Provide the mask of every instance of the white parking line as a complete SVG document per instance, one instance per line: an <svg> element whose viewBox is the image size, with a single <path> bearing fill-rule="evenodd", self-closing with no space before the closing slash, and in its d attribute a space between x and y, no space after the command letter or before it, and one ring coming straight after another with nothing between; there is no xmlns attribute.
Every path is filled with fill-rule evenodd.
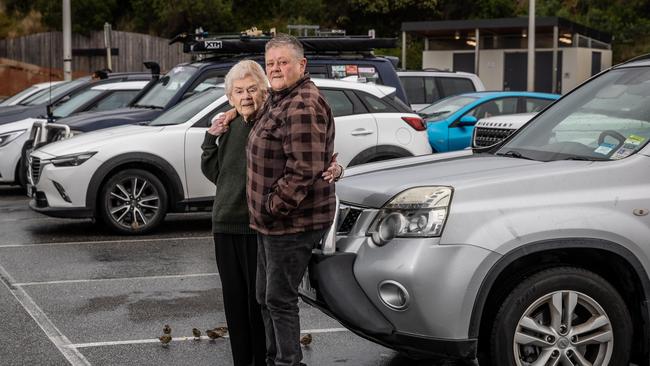
<svg viewBox="0 0 650 366"><path fill-rule="evenodd" d="M96 347L109 346L122 345L139 344L156 343L160 343L159 339L152 338L154 339L129 340L125 341L117 341L97 342L85 343L71 344L66 346L72 348L81 348ZM325 329L311 329L301 330L301 333L305 334L308 333L312 334L327 333L344 332L348 332L349 330L345 328L329 328ZM174 342L194 340L196 339L192 336L186 337L178 337L172 338L173 343ZM209 340L208 336L200 336L201 340ZM227 335L222 338L229 338L229 336Z"/></svg>
<svg viewBox="0 0 650 366"><path fill-rule="evenodd" d="M173 275L151 276L132 277L114 278L92 279L66 280L45 281L37 282L13 283L13 286L19 287L26 286L50 285L55 284L82 283L113 281L143 280L158 279L183 278L194 277L219 276L218 273L200 273L196 274L185 274Z"/></svg>
<svg viewBox="0 0 650 366"><path fill-rule="evenodd" d="M65 242L56 242L38 243L16 244L12 244L0 245L0 248L29 247L42 246L72 245L81 245L104 244L115 244L138 243L155 242L166 241L189 240L198 240L213 239L213 236L199 236L197 237L188 237L166 238L137 239L93 241Z"/></svg>
<svg viewBox="0 0 650 366"><path fill-rule="evenodd" d="M27 312L35 321L45 334L69 362L72 366L90 365L87 359L75 348L70 346L72 344L67 337L61 333L42 310L24 290L19 287L11 286L13 279L11 275L0 264L0 275L2 278L2 282Z"/></svg>

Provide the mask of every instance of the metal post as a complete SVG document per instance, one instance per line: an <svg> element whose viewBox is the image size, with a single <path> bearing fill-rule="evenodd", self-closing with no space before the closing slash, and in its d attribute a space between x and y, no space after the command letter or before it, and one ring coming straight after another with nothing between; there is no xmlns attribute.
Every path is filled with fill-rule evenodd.
<svg viewBox="0 0 650 366"><path fill-rule="evenodd" d="M527 91L534 91L535 79L535 12L535 0L529 0L529 11L528 34L528 55L527 78Z"/></svg>
<svg viewBox="0 0 650 366"><path fill-rule="evenodd" d="M474 72L477 76L479 73L479 63L480 59L479 55L480 43L480 33L478 28L476 28L475 31L475 44L474 48L475 56L475 61L474 59L475 67Z"/></svg>
<svg viewBox="0 0 650 366"><path fill-rule="evenodd" d="M112 28L110 23L106 22L105 21L104 28L104 42L106 50L107 56L107 69L113 71L112 65L111 54L111 32Z"/></svg>
<svg viewBox="0 0 650 366"><path fill-rule="evenodd" d="M71 8L70 4L71 0L63 0L63 7L62 11L63 15L63 62L64 80L68 81L72 79L72 70L71 63L72 65L71 44Z"/></svg>
<svg viewBox="0 0 650 366"><path fill-rule="evenodd" d="M426 37L424 39L424 50L427 51L429 50L429 39L430 38Z"/></svg>
<svg viewBox="0 0 650 366"><path fill-rule="evenodd" d="M557 25L553 27L553 42L552 65L552 93L557 93L557 87L558 79L557 81L558 59L558 43L559 31Z"/></svg>
<svg viewBox="0 0 650 366"><path fill-rule="evenodd" d="M402 69L406 70L406 32L403 31L402 34L402 60L401 65Z"/></svg>

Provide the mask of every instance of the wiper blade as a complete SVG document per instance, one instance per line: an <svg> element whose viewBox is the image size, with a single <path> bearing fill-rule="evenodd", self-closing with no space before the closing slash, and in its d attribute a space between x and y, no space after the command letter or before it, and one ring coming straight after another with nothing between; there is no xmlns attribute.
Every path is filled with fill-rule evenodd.
<svg viewBox="0 0 650 366"><path fill-rule="evenodd" d="M163 107L155 105L149 105L135 104L134 107L138 108L155 109L163 109Z"/></svg>
<svg viewBox="0 0 650 366"><path fill-rule="evenodd" d="M521 159L530 160L536 160L532 158L522 155L520 152L512 150L510 150L506 152L501 154L498 154L496 155L510 157Z"/></svg>
<svg viewBox="0 0 650 366"><path fill-rule="evenodd" d="M567 160L586 161L607 161L610 159L599 157L594 157L580 156L577 155L573 156L569 156L558 160Z"/></svg>

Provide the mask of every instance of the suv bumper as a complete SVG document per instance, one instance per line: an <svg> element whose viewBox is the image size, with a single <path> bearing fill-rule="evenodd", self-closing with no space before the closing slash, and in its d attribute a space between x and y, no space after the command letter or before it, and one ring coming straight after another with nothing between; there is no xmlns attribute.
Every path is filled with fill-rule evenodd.
<svg viewBox="0 0 650 366"><path fill-rule="evenodd" d="M309 297L305 292L301 292L302 299L340 322L346 327L361 337L415 357L423 357L440 356L467 359L475 359L477 350L477 339L446 339L432 338L399 332L381 313L368 298L355 278L353 268L357 255L353 253L339 253L329 256L318 254L313 255L309 268L309 276L311 285L316 291L316 298Z"/></svg>
<svg viewBox="0 0 650 366"><path fill-rule="evenodd" d="M93 210L85 207L57 208L49 206L46 196L41 192L37 191L29 202L29 206L32 210L45 215L58 218L94 218Z"/></svg>

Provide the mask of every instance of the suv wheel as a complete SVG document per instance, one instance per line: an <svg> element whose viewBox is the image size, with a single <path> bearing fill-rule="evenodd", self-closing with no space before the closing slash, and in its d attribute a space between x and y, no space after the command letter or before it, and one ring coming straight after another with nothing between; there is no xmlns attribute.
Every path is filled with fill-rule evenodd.
<svg viewBox="0 0 650 366"><path fill-rule="evenodd" d="M632 325L630 316L625 303L617 292L606 280L592 272L583 269L568 267L560 267L542 271L528 277L511 292L502 305L495 319L492 331L490 350L493 365L595 365L628 365Z"/></svg>
<svg viewBox="0 0 650 366"><path fill-rule="evenodd" d="M137 169L127 169L119 172L110 178L102 188L99 204L101 217L108 226L120 232L130 234L142 234L156 227L165 216L167 208L167 195L164 186L156 176L146 171Z"/></svg>
<svg viewBox="0 0 650 366"><path fill-rule="evenodd" d="M20 158L18 162L15 174L15 179L18 184L24 189L26 189L27 185L27 173L26 166L27 166L24 162L23 158Z"/></svg>

